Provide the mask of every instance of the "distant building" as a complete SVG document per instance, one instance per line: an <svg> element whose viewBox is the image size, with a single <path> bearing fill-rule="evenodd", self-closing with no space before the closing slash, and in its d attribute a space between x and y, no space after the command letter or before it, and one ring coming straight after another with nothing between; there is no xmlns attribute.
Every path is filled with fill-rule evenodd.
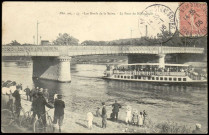
<svg viewBox="0 0 209 135"><path fill-rule="evenodd" d="M47 40L41 40L41 45L49 45L51 43Z"/></svg>

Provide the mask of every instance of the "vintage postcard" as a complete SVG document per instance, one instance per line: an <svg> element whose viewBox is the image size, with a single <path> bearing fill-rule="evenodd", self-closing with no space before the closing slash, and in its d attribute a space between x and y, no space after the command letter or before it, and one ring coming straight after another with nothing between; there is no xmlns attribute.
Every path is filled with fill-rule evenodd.
<svg viewBox="0 0 209 135"><path fill-rule="evenodd" d="M208 123L207 54L208 6L206 2L34 2L10 2L4 1L2 5L2 65L1 108L1 133L8 133L170 133L174 134L203 133L208 133Z"/></svg>

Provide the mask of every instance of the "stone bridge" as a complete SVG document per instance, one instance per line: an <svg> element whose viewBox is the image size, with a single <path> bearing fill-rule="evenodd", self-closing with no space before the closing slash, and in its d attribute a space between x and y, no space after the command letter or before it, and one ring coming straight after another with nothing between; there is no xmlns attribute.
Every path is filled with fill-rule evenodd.
<svg viewBox="0 0 209 135"><path fill-rule="evenodd" d="M113 46L79 46L81 45L73 46L59 46L61 45L41 46L34 45L32 46L10 46L2 45L2 56L28 56L32 57L33 63L33 78L39 78L58 81L63 82L71 82L70 63L71 57L82 55L102 55L121 54L128 55L128 61L132 61L132 63L136 62L135 60L142 62L147 62L150 58L158 61L161 67L164 67L165 59L166 54L175 54L179 55L182 54L204 54L204 48L186 47L179 47L157 46L128 46L123 45ZM140 57L136 57L136 55L141 55Z"/></svg>

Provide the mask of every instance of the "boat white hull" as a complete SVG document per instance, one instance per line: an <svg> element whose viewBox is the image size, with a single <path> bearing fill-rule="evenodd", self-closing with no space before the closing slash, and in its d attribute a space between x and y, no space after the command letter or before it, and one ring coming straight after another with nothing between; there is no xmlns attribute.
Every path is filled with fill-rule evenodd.
<svg viewBox="0 0 209 135"><path fill-rule="evenodd" d="M140 82L144 82L159 83L176 83L187 84L188 83L193 84L191 83L198 84L196 83L200 84L204 84L207 83L207 80L195 80L181 81L176 81L162 80L150 80L136 79L128 79L122 78L108 77L104 76L101 78L106 79L114 80L127 81Z"/></svg>

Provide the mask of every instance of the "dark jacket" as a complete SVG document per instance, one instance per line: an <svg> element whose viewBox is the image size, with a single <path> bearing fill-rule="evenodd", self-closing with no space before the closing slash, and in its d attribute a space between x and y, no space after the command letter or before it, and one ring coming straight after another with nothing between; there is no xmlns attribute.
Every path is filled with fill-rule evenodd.
<svg viewBox="0 0 209 135"><path fill-rule="evenodd" d="M106 109L105 105L104 107L103 105L102 112L102 118L107 118Z"/></svg>
<svg viewBox="0 0 209 135"><path fill-rule="evenodd" d="M19 106L21 106L21 97L18 91L19 90L15 90L13 94L12 95L14 98L15 96L15 104Z"/></svg>
<svg viewBox="0 0 209 135"><path fill-rule="evenodd" d="M38 114L44 114L45 112L45 106L47 106L49 108L54 108L49 104L48 104L43 96L39 96L33 101L32 105L34 113L35 112Z"/></svg>
<svg viewBox="0 0 209 135"><path fill-rule="evenodd" d="M46 90L44 93L43 91L43 96L48 99L49 99L49 94Z"/></svg>
<svg viewBox="0 0 209 135"><path fill-rule="evenodd" d="M112 111L115 112L119 112L119 108L121 108L121 105L117 103L115 103L112 105L113 109Z"/></svg>
<svg viewBox="0 0 209 135"><path fill-rule="evenodd" d="M32 89L30 92L30 96L34 96L34 94L38 94L37 93L36 89Z"/></svg>
<svg viewBox="0 0 209 135"><path fill-rule="evenodd" d="M23 91L26 92L26 95L30 95L30 90L31 89L27 88Z"/></svg>
<svg viewBox="0 0 209 135"><path fill-rule="evenodd" d="M54 111L54 115L59 117L60 116L64 115L65 102L59 99L57 99L56 101L55 99L54 106L55 110Z"/></svg>

